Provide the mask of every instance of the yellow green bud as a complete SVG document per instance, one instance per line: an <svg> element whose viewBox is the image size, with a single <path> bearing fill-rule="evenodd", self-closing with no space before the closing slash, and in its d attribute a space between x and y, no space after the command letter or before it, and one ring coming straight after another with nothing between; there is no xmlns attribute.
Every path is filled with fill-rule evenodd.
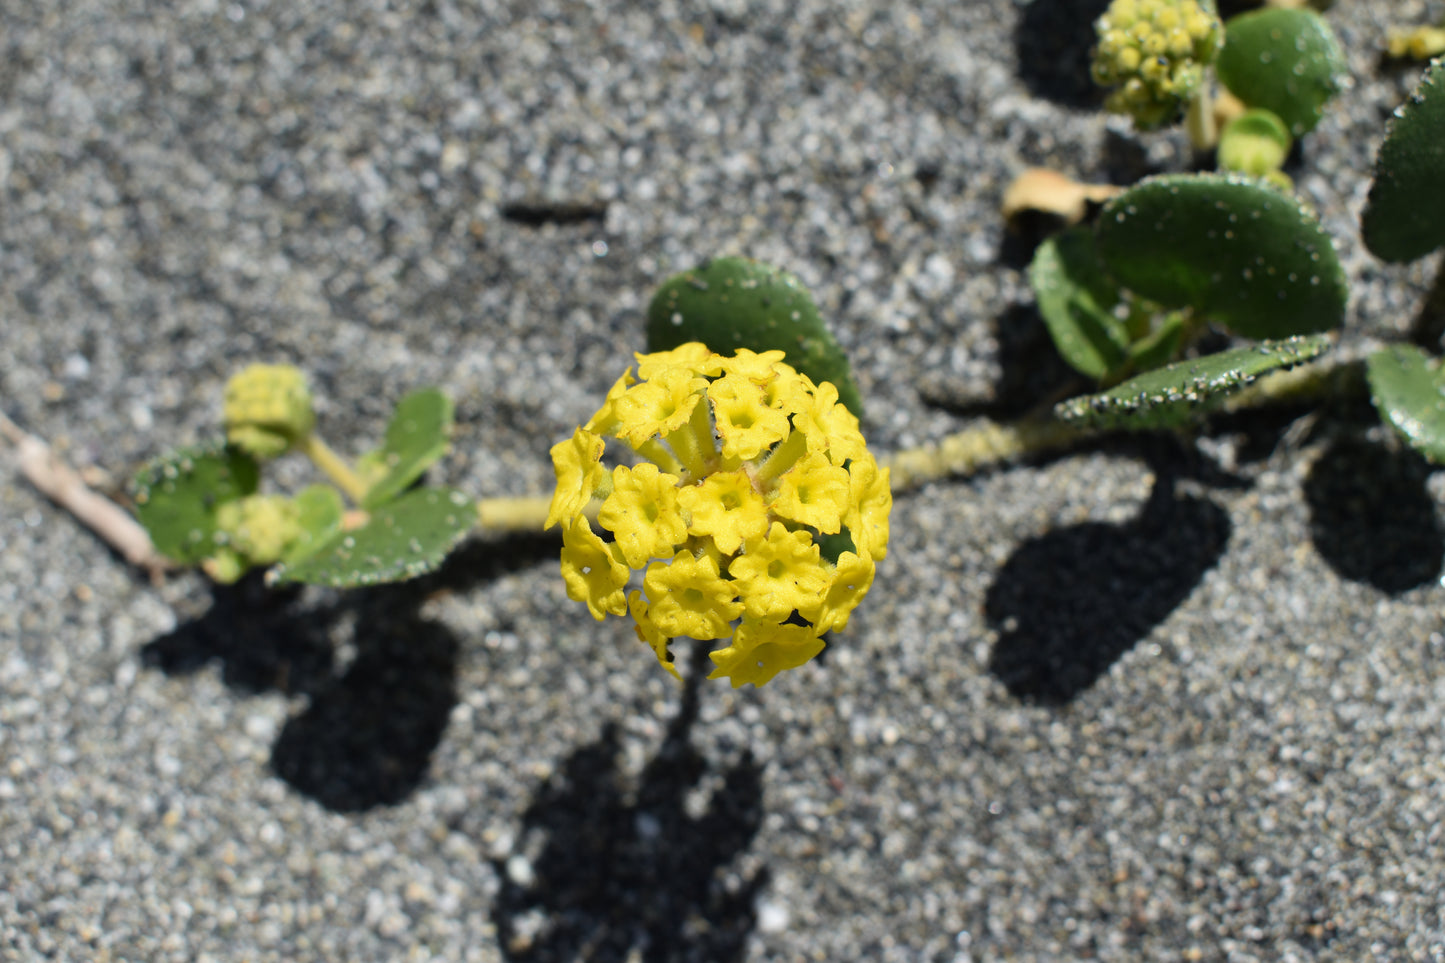
<svg viewBox="0 0 1445 963"><path fill-rule="evenodd" d="M245 368L232 377L226 385L223 410L228 442L258 458L265 459L280 455L310 433L314 425L312 398L303 373L293 366L255 364Z"/></svg>
<svg viewBox="0 0 1445 963"><path fill-rule="evenodd" d="M230 548L252 565L270 565L280 560L291 546L303 533L300 521L300 509L290 498L274 495L253 495L224 503L218 507L216 517L218 530L227 536Z"/></svg>
<svg viewBox="0 0 1445 963"><path fill-rule="evenodd" d="M1220 168L1262 177L1279 169L1287 157L1292 145L1292 139L1283 120L1270 111L1256 108L1247 111L1227 124L1221 133L1217 155Z"/></svg>
<svg viewBox="0 0 1445 963"><path fill-rule="evenodd" d="M1108 110L1130 114L1141 129L1153 128L1171 119L1202 82L1203 68L1214 60L1222 41L1223 29L1216 17L1194 0L1115 0L1095 24L1098 40L1090 73L1098 84L1115 88L1106 101Z"/></svg>
<svg viewBox="0 0 1445 963"><path fill-rule="evenodd" d="M233 584L241 578L250 566L240 554L227 547L222 547L217 550L216 554L204 560L200 566L213 581L222 584Z"/></svg>

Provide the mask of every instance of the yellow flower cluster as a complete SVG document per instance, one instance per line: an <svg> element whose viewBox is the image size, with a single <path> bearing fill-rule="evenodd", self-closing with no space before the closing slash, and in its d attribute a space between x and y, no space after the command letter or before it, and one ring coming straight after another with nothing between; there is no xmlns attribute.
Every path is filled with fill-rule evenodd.
<svg viewBox="0 0 1445 963"><path fill-rule="evenodd" d="M1098 40L1092 65L1093 79L1102 86L1115 88L1105 104L1110 111L1130 114L1141 129L1153 128L1171 119L1204 79L1204 68L1212 62L1222 43L1223 29L1217 17L1196 0L1114 0L1095 24Z"/></svg>
<svg viewBox="0 0 1445 963"><path fill-rule="evenodd" d="M664 352L637 356L638 373L624 372L593 419L551 450L558 482L546 526L563 525L562 571L570 598L585 601L594 617L632 614L638 635L671 673L677 674L669 644L674 637L729 640L729 646L712 651L713 677L761 686L783 670L800 666L822 651L824 632L842 628L873 581L875 561L886 557L891 496L888 474L867 451L856 418L841 404L832 383L817 385L782 361L782 350L722 357L697 342ZM602 462L607 437L622 440L646 461L607 469ZM853 546L830 561L820 550L819 537L846 532ZM641 573L641 589L627 590L633 571ZM588 518L588 506L594 506L598 533Z"/></svg>

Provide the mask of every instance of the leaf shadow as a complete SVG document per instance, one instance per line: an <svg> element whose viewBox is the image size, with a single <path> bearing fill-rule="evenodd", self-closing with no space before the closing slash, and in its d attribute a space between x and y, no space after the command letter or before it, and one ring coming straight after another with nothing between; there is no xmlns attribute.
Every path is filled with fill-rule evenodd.
<svg viewBox="0 0 1445 963"><path fill-rule="evenodd" d="M211 603L204 613L143 645L140 654L142 664L171 676L191 676L215 662L220 664L222 681L230 688L252 695L274 690L289 695L312 692L333 673L334 653L329 631L336 618L333 609L304 606L300 586L266 587L261 572L252 572L233 585L210 583Z"/></svg>
<svg viewBox="0 0 1445 963"><path fill-rule="evenodd" d="M673 719L658 752L631 787L619 766L620 743L617 723L609 723L598 740L572 752L557 774L543 783L523 816L523 834L545 839L526 876L497 866L503 884L492 911L505 959L538 963L584 960L590 963L683 963L726 963L740 959L755 922L754 901L770 877L765 866L747 875L737 871L736 858L747 849L762 823L762 768L748 753L735 765L716 773L689 741L697 716L704 649L699 647L678 716ZM700 816L690 815L688 802L706 785L713 789Z"/></svg>
<svg viewBox="0 0 1445 963"><path fill-rule="evenodd" d="M218 662L223 683L247 695L271 691L308 698L305 708L285 722L272 748L271 767L295 790L336 812L357 812L401 802L423 782L457 700L456 685L460 642L446 627L420 615L421 604L434 595L469 588L557 555L555 536L527 534L474 539L452 554L438 571L411 581L336 594L317 604L297 585L267 586L258 571L231 585L210 584L210 605L204 612L144 645L140 653L143 664L174 676L190 675ZM350 660L338 660L338 640L353 652Z"/></svg>
<svg viewBox="0 0 1445 963"><path fill-rule="evenodd" d="M439 744L456 701L456 678L459 642L442 624L418 616L419 597L403 583L358 593L352 643L357 653L343 672L312 692L306 709L286 721L273 746L270 764L277 775L297 791L335 812L358 812L403 801L425 779L433 752Z"/></svg>
<svg viewBox="0 0 1445 963"><path fill-rule="evenodd" d="M1090 74L1091 51L1095 38L1093 24L1108 6L1108 0L1035 0L1024 6L1015 30L1014 39L1019 78L1031 94L1067 107L1086 109L1099 107L1103 100L1103 92L1093 81Z"/></svg>
<svg viewBox="0 0 1445 963"><path fill-rule="evenodd" d="M1353 435L1335 439L1312 465L1302 488L1310 511L1310 533L1317 551L1340 577L1371 585L1387 594L1396 595L1439 580L1445 555L1445 536L1427 482L1431 469L1421 455L1403 445L1389 445Z"/></svg>
<svg viewBox="0 0 1445 963"><path fill-rule="evenodd" d="M1003 565L985 596L985 615L999 634L987 668L1014 696L1025 701L1054 706L1064 706L1095 683L1111 666L1178 606L1222 555L1232 529L1227 513L1208 498L1176 495L1172 474L1156 470L1156 482L1140 515L1124 524L1089 522L1049 532L1023 543Z"/></svg>

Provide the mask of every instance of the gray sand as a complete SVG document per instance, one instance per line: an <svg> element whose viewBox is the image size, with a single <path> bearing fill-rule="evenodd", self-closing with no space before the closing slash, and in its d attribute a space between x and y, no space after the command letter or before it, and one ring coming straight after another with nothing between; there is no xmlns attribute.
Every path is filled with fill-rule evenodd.
<svg viewBox="0 0 1445 963"><path fill-rule="evenodd" d="M565 596L550 538L480 539L436 577L371 593L218 591L191 573L155 589L18 479L8 449L0 462L0 958L22 960L1164 961L1445 960L1445 633L1439 477L1387 444L1364 405L1346 402L1311 422L1268 416L1221 423L1198 447L1160 440L1112 443L898 497L891 552L867 601L822 659L759 690L676 686L618 619L598 624ZM712 2L704 4L595 2L187 2L163 17L141 0L44 0L0 9L0 311L4 410L80 465L122 480L158 450L214 432L224 377L246 360L291 361L312 371L326 436L357 451L406 389L436 382L459 402L457 449L433 477L483 496L547 491L549 446L590 414L637 347L645 301L660 279L709 255L743 253L791 267L813 288L853 359L879 452L939 437L967 421L935 399L1028 403L1012 386L1059 376L996 208L1009 178L1030 163L1115 181L1190 163L1178 134L1136 135L1078 81L1093 2ZM1375 143L1420 69L1381 66L1382 4L1343 0L1329 16L1349 49L1355 83L1302 148L1296 182L1334 237L1352 281L1351 330L1397 337L1421 314L1437 262L1386 268L1363 251L1356 229ZM1392 16L1421 23L1441 5L1400 0Z"/></svg>

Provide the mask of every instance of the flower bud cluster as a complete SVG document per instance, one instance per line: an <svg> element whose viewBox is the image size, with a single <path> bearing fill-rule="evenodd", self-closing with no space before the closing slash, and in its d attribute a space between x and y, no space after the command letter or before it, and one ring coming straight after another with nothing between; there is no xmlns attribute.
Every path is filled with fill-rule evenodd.
<svg viewBox="0 0 1445 963"><path fill-rule="evenodd" d="M1114 0L1094 25L1098 39L1092 66L1092 77L1102 86L1114 88L1105 104L1110 111L1132 115L1140 129L1154 128L1170 120L1204 80L1204 68L1213 61L1222 43L1223 29L1216 15L1194 0Z"/></svg>
<svg viewBox="0 0 1445 963"><path fill-rule="evenodd" d="M311 432L315 422L311 394L303 373L293 366L255 364L242 369L229 380L225 388L223 412L228 442L260 460L273 458L285 452Z"/></svg>
<svg viewBox="0 0 1445 963"><path fill-rule="evenodd" d="M206 571L216 581L224 583L235 582L249 568L270 565L279 561L304 533L299 506L292 499L277 495L252 495L222 503L216 509L218 551L205 564Z"/></svg>
<svg viewBox="0 0 1445 963"><path fill-rule="evenodd" d="M891 496L888 474L867 451L856 419L841 403L831 382L818 385L783 362L781 350L722 357L697 342L664 352L637 356L638 374L624 372L593 419L551 450L558 482L546 525L563 525L562 571L570 598L586 602L594 618L631 614L639 637L671 673L677 674L669 644L674 637L730 641L710 653L716 678L761 686L783 670L801 665L823 650L822 634L843 627L873 581L875 561L886 557ZM607 468L602 462L607 437L624 441L643 461ZM821 552L820 537L846 533L852 544L832 561ZM628 591L634 572L640 574L641 588ZM596 530L587 515L595 507Z"/></svg>

